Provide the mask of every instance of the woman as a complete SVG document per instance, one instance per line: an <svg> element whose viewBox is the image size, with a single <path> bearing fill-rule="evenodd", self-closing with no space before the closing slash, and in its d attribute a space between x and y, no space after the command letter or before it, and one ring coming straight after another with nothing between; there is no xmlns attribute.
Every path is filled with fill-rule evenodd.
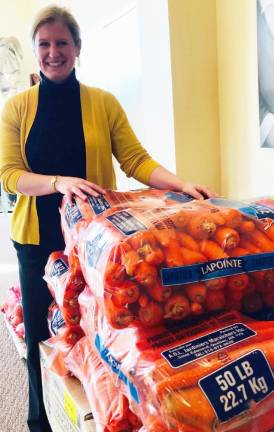
<svg viewBox="0 0 274 432"><path fill-rule="evenodd" d="M132 176L143 183L156 188L166 188L185 192L199 199L212 196L211 192L204 186L184 182L161 166L151 158L137 140L118 101L110 93L83 85L76 80L74 67L76 58L80 55L81 43L79 27L73 16L62 7L47 7L39 13L32 29L32 38L36 57L40 68L41 82L28 90L10 99L7 103L3 112L0 133L0 172L4 189L11 193L17 193L18 199L13 215L11 236L18 256L20 281L22 292L26 340L28 353L27 360L29 376L29 412L28 423L30 431L41 432L50 431L43 404L41 387L38 342L48 337L47 312L51 299L48 289L42 278L48 256L54 250L63 250L64 243L60 227L59 207L63 194L67 195L70 200L76 194L85 201L87 193L96 196L107 188L115 188L115 178L112 163L112 154L116 157L127 176Z"/></svg>

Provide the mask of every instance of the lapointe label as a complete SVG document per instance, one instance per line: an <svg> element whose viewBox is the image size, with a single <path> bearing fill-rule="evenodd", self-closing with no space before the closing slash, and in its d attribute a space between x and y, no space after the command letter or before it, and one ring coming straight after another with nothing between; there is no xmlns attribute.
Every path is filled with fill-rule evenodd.
<svg viewBox="0 0 274 432"><path fill-rule="evenodd" d="M55 310L52 318L50 324L51 332L52 330L53 334L57 335L60 328L64 326L65 324L61 311L58 309L56 310Z"/></svg>
<svg viewBox="0 0 274 432"><path fill-rule="evenodd" d="M184 203L189 202L193 200L193 197L187 194L180 192L174 192L170 191L165 194L168 199L173 200L180 203Z"/></svg>
<svg viewBox="0 0 274 432"><path fill-rule="evenodd" d="M110 208L111 206L110 204L104 196L105 195L100 195L97 197L93 197L95 196L88 195L88 201L95 215L98 215L102 213L106 210Z"/></svg>
<svg viewBox="0 0 274 432"><path fill-rule="evenodd" d="M51 274L50 272L50 277L58 277L58 278L64 274L64 273L68 271L68 265L61 259L57 259L54 263L52 269Z"/></svg>
<svg viewBox="0 0 274 432"><path fill-rule="evenodd" d="M69 228L72 228L77 222L83 218L83 217L76 203L71 204L73 205L68 204L66 205L65 210L65 219L67 224Z"/></svg>
<svg viewBox="0 0 274 432"><path fill-rule="evenodd" d="M132 235L133 234L139 231L144 230L147 228L143 223L130 213L127 211L119 211L105 218L110 221L120 232L126 236Z"/></svg>
<svg viewBox="0 0 274 432"><path fill-rule="evenodd" d="M161 279L163 285L178 285L188 283L196 282L244 273L270 269L274 267L274 252L270 252L268 253L263 253L238 257L224 258L198 264L169 268L165 268L161 269Z"/></svg>
<svg viewBox="0 0 274 432"><path fill-rule="evenodd" d="M263 352L259 350L254 350L222 368L207 376L199 380L199 385L212 406L221 423L225 422L249 409L251 404L258 403L274 391L274 379L272 371Z"/></svg>
<svg viewBox="0 0 274 432"><path fill-rule="evenodd" d="M183 344L174 347L161 353L161 354L166 360L172 368L177 368L199 359L205 356L233 345L256 335L254 331L242 323L235 323L235 324L225 327L205 335L189 341Z"/></svg>

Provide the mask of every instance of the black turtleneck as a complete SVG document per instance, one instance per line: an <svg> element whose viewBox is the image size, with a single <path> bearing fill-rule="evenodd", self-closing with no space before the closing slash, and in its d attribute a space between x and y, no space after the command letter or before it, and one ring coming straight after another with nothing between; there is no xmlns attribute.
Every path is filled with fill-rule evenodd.
<svg viewBox="0 0 274 432"><path fill-rule="evenodd" d="M86 178L86 168L85 145L82 121L80 97L80 86L75 76L75 71L73 71L66 81L58 84L49 80L41 73L41 80L39 88L39 95L37 112L26 143L26 155L30 168L34 173L52 175L72 176ZM58 208L62 198L61 194L52 194L37 198L37 209L39 221L40 235L40 244L50 245L58 249L62 246L63 242L60 226L60 216Z"/></svg>

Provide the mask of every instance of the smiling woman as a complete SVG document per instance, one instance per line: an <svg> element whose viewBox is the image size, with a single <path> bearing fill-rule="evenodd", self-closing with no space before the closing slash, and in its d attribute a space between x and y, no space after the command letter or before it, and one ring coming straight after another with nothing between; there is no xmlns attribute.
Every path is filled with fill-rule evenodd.
<svg viewBox="0 0 274 432"><path fill-rule="evenodd" d="M48 79L52 80L57 83L60 83L66 79L69 75L74 66L76 57L80 56L81 42L79 36L75 41L68 27L61 21L53 21L38 27L34 33L34 41L35 53L40 69Z"/></svg>
<svg viewBox="0 0 274 432"><path fill-rule="evenodd" d="M132 129L124 111L117 99L109 92L82 84L77 80L74 67L76 58L80 55L81 45L79 26L73 16L64 8L53 6L44 9L39 13L32 28L34 50L40 69L40 82L9 100L4 106L0 127L0 173L4 189L10 193L17 193L18 199L12 218L11 238L17 252L27 346L27 361L30 385L28 426L31 432L51 432L43 404L38 342L48 338L47 311L52 298L43 277L46 263L51 252L65 249L64 241L61 229L59 208L64 194L70 202L74 196L87 201L87 195L97 196L105 193L105 189L115 189L116 185L112 156L116 158L125 174L151 187L185 192L199 199L213 195L207 187L183 181L153 160L141 144Z"/></svg>

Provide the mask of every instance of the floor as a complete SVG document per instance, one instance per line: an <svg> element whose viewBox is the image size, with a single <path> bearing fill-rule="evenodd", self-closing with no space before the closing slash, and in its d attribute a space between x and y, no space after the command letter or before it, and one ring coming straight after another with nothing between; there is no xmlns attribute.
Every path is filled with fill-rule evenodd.
<svg viewBox="0 0 274 432"><path fill-rule="evenodd" d="M0 314L0 396L0 432L27 432L26 420L27 412L27 375L25 362L20 358L10 335L6 327L2 314ZM1 236L0 259L0 304L5 300L8 288L18 281L18 277L16 255L9 237L10 214L4 215L0 212L0 230Z"/></svg>

